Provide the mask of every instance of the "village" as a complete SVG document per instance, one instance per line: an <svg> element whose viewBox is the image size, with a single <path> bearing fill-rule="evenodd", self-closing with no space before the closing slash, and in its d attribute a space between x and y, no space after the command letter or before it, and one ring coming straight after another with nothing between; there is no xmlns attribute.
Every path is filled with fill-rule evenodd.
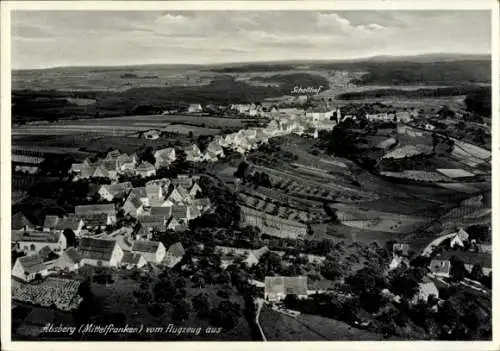
<svg viewBox="0 0 500 351"><path fill-rule="evenodd" d="M397 178L459 191L463 197L484 187L484 172L475 167L491 160L491 153L478 147L466 149L458 139L453 143L454 168L443 162L431 169L416 170L407 164L416 159L436 156L436 149L422 144L440 131L432 124L434 117L422 115L417 109L365 114L342 114L342 108L323 101L312 107L280 107L276 104L237 104L229 107L234 113L267 122L266 127L250 127L226 134L213 136L203 145L172 146L131 154L115 149L72 163L67 170L68 184L94 184L94 193L71 205L74 211L65 213L47 213L41 224L33 224L22 211L12 214L13 299L21 303L68 311L77 310L84 299L78 287L91 277L95 283L104 280L103 294L135 271L143 279L161 279L162 274L192 280L195 287L214 278L205 276L201 284L196 272L201 267L210 267L221 276L239 274L237 286L253 298L243 305L253 312L260 338L266 341L265 322L260 315L269 309L288 318L301 318L302 313L312 313L307 305L319 299L340 299L348 304L360 297L354 292L339 291L339 283L360 273L339 265L340 257L371 242L369 229L389 233L373 252L378 270L389 283L379 285L371 292L394 306L410 303L410 309L423 304L436 313L446 300L440 298L440 291L457 287L488 297L491 287L491 226L484 232L485 219L477 223L477 213L487 218L492 208L482 195L466 199L463 207L472 211L431 234L443 240L430 240L426 248L391 239L390 233L410 231L410 225L423 225L428 222L383 212L371 213L360 211L361 203L382 200L384 195L355 184L352 160L305 151L304 146L313 147L347 124L377 126L371 142L378 155L378 175L390 181ZM380 321L358 312L337 317L355 328L380 332ZM17 172L35 173L43 157L14 154L12 161ZM360 229L359 236L339 234L332 243L325 235L334 218L346 231ZM163 298L148 298L136 291L133 298L156 308ZM184 113L201 118L206 107L192 103ZM303 241L327 245L322 249L310 249ZM146 130L144 138L160 139L159 134ZM223 296L230 296L227 285L231 279L225 277ZM386 124L394 124L393 130L388 135ZM392 330L382 333L387 336L400 332ZM165 118L179 111L165 111ZM357 243L364 231L366 238ZM348 205L336 205L335 199ZM188 311L179 320L187 320ZM227 321L214 324L228 326ZM476 221L465 221L468 215Z"/></svg>

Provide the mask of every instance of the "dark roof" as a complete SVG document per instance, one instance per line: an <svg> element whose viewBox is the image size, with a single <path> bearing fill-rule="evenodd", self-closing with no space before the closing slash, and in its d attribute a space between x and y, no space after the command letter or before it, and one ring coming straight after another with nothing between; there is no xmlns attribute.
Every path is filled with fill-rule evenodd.
<svg viewBox="0 0 500 351"><path fill-rule="evenodd" d="M185 251L181 243L179 242L177 242L169 247L168 249L168 253L172 256L179 257L183 257L185 253Z"/></svg>
<svg viewBox="0 0 500 351"><path fill-rule="evenodd" d="M91 214L83 216L82 219L85 225L85 226L90 227L102 226L106 226L107 224L108 215L105 213L100 213L96 214Z"/></svg>
<svg viewBox="0 0 500 351"><path fill-rule="evenodd" d="M137 168L136 166L136 172L144 171L148 171L153 170L155 169L154 165L153 165L147 161L143 161Z"/></svg>
<svg viewBox="0 0 500 351"><path fill-rule="evenodd" d="M132 188L132 186L131 182L122 182L124 183L120 183L108 185L103 185L108 191L111 195L116 196L120 195L127 192L128 191Z"/></svg>
<svg viewBox="0 0 500 351"><path fill-rule="evenodd" d="M170 207L151 207L150 212L151 216L162 216L168 218L171 216L172 212L172 208Z"/></svg>
<svg viewBox="0 0 500 351"><path fill-rule="evenodd" d="M84 205L76 206L75 209L75 213L77 216L81 216L85 215L90 214L104 213L112 215L116 215L116 211L115 206L114 204L93 204L91 205Z"/></svg>
<svg viewBox="0 0 500 351"><path fill-rule="evenodd" d="M59 221L59 217L55 215L46 215L43 226L45 228L55 228L56 225Z"/></svg>
<svg viewBox="0 0 500 351"><path fill-rule="evenodd" d="M177 218L185 218L187 217L187 213L188 207L183 205L175 205L173 206L172 207L172 217Z"/></svg>
<svg viewBox="0 0 500 351"><path fill-rule="evenodd" d="M140 222L145 225L150 224L160 223L164 224L165 220L165 216L161 215L151 215L149 216L141 216L139 219Z"/></svg>
<svg viewBox="0 0 500 351"><path fill-rule="evenodd" d="M36 255L30 255L32 256L27 256L19 257L18 259L22 266L25 272L32 273L40 272L46 268L44 264L43 260L40 256Z"/></svg>
<svg viewBox="0 0 500 351"><path fill-rule="evenodd" d="M79 252L82 258L85 258L99 260L110 260L114 249L117 244L114 240L99 239L95 238L83 237L80 241L79 248Z"/></svg>
<svg viewBox="0 0 500 351"><path fill-rule="evenodd" d="M43 248L38 251L38 255L44 260L48 258L48 256L52 251L50 247L48 246L44 246Z"/></svg>
<svg viewBox="0 0 500 351"><path fill-rule="evenodd" d="M265 292L270 293L281 293L286 295L290 294L299 295L307 295L307 277L303 276L295 277L284 277L280 276L278 277L265 277Z"/></svg>
<svg viewBox="0 0 500 351"><path fill-rule="evenodd" d="M27 233L27 232L17 237L18 241L31 242L39 242L56 243L59 241L61 233L47 232L31 232Z"/></svg>
<svg viewBox="0 0 500 351"><path fill-rule="evenodd" d="M77 249L76 249L72 247L69 248L63 252L62 256L66 258L67 258L68 261L72 263L77 263L81 261L81 257Z"/></svg>
<svg viewBox="0 0 500 351"><path fill-rule="evenodd" d="M139 198L147 197L146 191L145 187L136 187L138 188L133 188L130 193L131 195L133 194Z"/></svg>
<svg viewBox="0 0 500 351"><path fill-rule="evenodd" d="M175 186L182 186L186 188L191 188L193 182L192 178L184 177L180 177L172 179L171 178L171 183Z"/></svg>
<svg viewBox="0 0 500 351"><path fill-rule="evenodd" d="M11 223L11 228L16 230L21 229L26 226L33 227L34 225L26 218L22 212L18 212L12 216Z"/></svg>
<svg viewBox="0 0 500 351"><path fill-rule="evenodd" d="M161 243L157 241L148 241L141 240L133 242L132 251L135 252L156 253Z"/></svg>
<svg viewBox="0 0 500 351"><path fill-rule="evenodd" d="M121 262L123 263L121 264L131 264L135 265L138 264L141 257L141 255L137 253L127 252L129 251L124 251L124 254Z"/></svg>
<svg viewBox="0 0 500 351"><path fill-rule="evenodd" d="M139 197L135 194L131 193L127 199L126 201L132 204L134 208L139 209L143 204Z"/></svg>

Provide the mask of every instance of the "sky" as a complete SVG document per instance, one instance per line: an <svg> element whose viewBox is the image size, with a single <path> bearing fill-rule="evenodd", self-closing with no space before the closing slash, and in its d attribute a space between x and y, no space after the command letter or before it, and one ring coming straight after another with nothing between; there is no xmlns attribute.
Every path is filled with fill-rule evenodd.
<svg viewBox="0 0 500 351"><path fill-rule="evenodd" d="M147 11L15 11L11 13L12 69L46 68L60 66L114 66L138 64L203 64L231 62L356 58L383 55L410 55L432 53L490 54L491 50L490 29L490 13L486 11L337 11L333 12L311 11L269 11L177 12Z"/></svg>

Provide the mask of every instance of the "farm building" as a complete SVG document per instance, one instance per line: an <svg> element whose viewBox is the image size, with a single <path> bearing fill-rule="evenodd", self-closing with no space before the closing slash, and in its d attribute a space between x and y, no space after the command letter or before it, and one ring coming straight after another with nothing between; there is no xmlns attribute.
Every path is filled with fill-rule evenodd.
<svg viewBox="0 0 500 351"><path fill-rule="evenodd" d="M123 257L123 251L115 240L100 239L87 237L83 237L80 241L78 250L82 259L81 264L87 264L94 266L117 267L120 263Z"/></svg>
<svg viewBox="0 0 500 351"><path fill-rule="evenodd" d="M92 205L81 205L75 207L75 216L81 218L88 217L90 215L106 214L106 221L107 225L116 223L116 211L115 204L94 204Z"/></svg>
<svg viewBox="0 0 500 351"><path fill-rule="evenodd" d="M38 254L41 249L47 246L53 251L60 252L66 249L67 245L66 237L60 232L36 232L16 233L12 232L12 242L16 244L17 250L25 252L29 256Z"/></svg>
<svg viewBox="0 0 500 351"><path fill-rule="evenodd" d="M166 148L164 149L156 150L154 156L156 161L155 164L156 169L158 169L162 167L167 167L173 162L176 160L176 156L175 149L173 148Z"/></svg>
<svg viewBox="0 0 500 351"><path fill-rule="evenodd" d="M123 183L111 184L105 184L101 186L98 192L100 197L108 201L111 201L118 198L122 198L127 195L132 188L131 182L121 182Z"/></svg>
<svg viewBox="0 0 500 351"><path fill-rule="evenodd" d="M186 161L194 162L198 162L202 161L203 155L200 150L198 146L199 145L194 144L184 149L184 151L186 155Z"/></svg>
<svg viewBox="0 0 500 351"><path fill-rule="evenodd" d="M453 248L458 246L460 247L464 247L464 243L468 240L469 236L469 234L462 228L460 228L456 234L451 240L450 243L450 247Z"/></svg>
<svg viewBox="0 0 500 351"><path fill-rule="evenodd" d="M429 268L430 270L434 275L442 277L449 277L450 275L451 264L449 260L431 260Z"/></svg>
<svg viewBox="0 0 500 351"><path fill-rule="evenodd" d="M427 302L430 297L432 296L437 299L439 298L439 291L435 284L432 280L425 276L424 277L421 283L418 284L418 291L413 298L412 303L418 303L418 301L422 301Z"/></svg>
<svg viewBox="0 0 500 351"><path fill-rule="evenodd" d="M188 112L191 113L199 113L203 112L203 108L202 108L201 104L190 104L188 108Z"/></svg>
<svg viewBox="0 0 500 351"><path fill-rule="evenodd" d="M125 269L141 268L147 264L147 262L145 258L141 254L129 252L125 251L121 262L121 266L127 268Z"/></svg>
<svg viewBox="0 0 500 351"><path fill-rule="evenodd" d="M398 122L401 122L406 123L410 122L412 118L409 112L405 111L399 111L401 112L396 112L395 117Z"/></svg>
<svg viewBox="0 0 500 351"><path fill-rule="evenodd" d="M393 254L407 257L409 256L410 248L409 244L400 243L397 243L393 244Z"/></svg>
<svg viewBox="0 0 500 351"><path fill-rule="evenodd" d="M257 227L264 233L268 235L283 238L289 238L296 239L305 236L307 233L307 225L303 223L278 217L244 206L240 206L241 214L241 223L244 227L248 225Z"/></svg>
<svg viewBox="0 0 500 351"><path fill-rule="evenodd" d="M52 262L44 262L40 256L36 255L30 256L25 256L17 258L17 259L13 266L11 274L15 277L24 281L31 281L35 279L37 274L38 274L42 277L49 275L49 271L52 267Z"/></svg>
<svg viewBox="0 0 500 351"><path fill-rule="evenodd" d="M81 266L81 257L76 248L71 247L66 250L62 252L60 256L54 263L54 268L69 271L78 270Z"/></svg>
<svg viewBox="0 0 500 351"><path fill-rule="evenodd" d="M161 242L157 241L150 241L140 240L134 242L132 246L132 253L140 254L144 257L147 262L156 263L161 263L165 256L166 252L165 246Z"/></svg>
<svg viewBox="0 0 500 351"><path fill-rule="evenodd" d="M266 301L270 301L275 302L283 300L287 295L295 295L299 298L307 298L307 276L290 277L276 276L272 277L265 277L264 298Z"/></svg>
<svg viewBox="0 0 500 351"><path fill-rule="evenodd" d="M143 161L135 170L137 175L144 178L152 176L156 174L156 170L154 166L150 163L146 161Z"/></svg>
<svg viewBox="0 0 500 351"><path fill-rule="evenodd" d="M136 218L144 213L144 204L140 199L135 193L130 193L128 197L123 206L123 210L125 214L129 215Z"/></svg>
<svg viewBox="0 0 500 351"><path fill-rule="evenodd" d="M11 226L12 230L27 231L31 231L35 229L35 225L30 222L25 216L22 212L18 212L11 217Z"/></svg>
<svg viewBox="0 0 500 351"><path fill-rule="evenodd" d="M164 259L165 264L170 268L174 267L177 264L181 261L185 254L185 250L180 242L178 242L170 246L166 252Z"/></svg>
<svg viewBox="0 0 500 351"><path fill-rule="evenodd" d="M165 223L167 219L164 215L143 215L138 218L138 219L142 226L148 230L150 232L155 231L153 230L160 231L165 231L166 229Z"/></svg>
<svg viewBox="0 0 500 351"><path fill-rule="evenodd" d="M83 220L72 215L63 218L53 215L47 215L44 220L43 231L48 232L55 231L62 232L67 229L69 229L73 231L75 235L79 236L84 225Z"/></svg>

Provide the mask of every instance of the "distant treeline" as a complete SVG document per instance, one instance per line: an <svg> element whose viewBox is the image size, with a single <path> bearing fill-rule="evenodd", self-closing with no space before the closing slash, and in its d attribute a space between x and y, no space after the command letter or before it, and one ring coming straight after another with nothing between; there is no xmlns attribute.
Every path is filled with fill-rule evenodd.
<svg viewBox="0 0 500 351"><path fill-rule="evenodd" d="M277 86L256 86L240 81L236 81L230 76L222 76L215 79L208 85L193 86L147 87L132 88L122 92L84 92L52 91L13 91L12 98L12 110L13 122L19 123L37 120L44 120L53 121L61 118L108 117L127 115L160 113L168 109L185 109L190 103L211 104L225 104L259 102L268 98L279 97L289 93L293 86L300 85L323 85L326 89L328 82L320 76L304 74L292 74L275 77L281 85ZM85 106L80 106L68 101L68 97L77 98L96 99L95 103Z"/></svg>
<svg viewBox="0 0 500 351"><path fill-rule="evenodd" d="M477 60L471 59L469 60L460 60L429 62L415 62L394 60L378 61L347 61L307 63L308 69L357 72L367 72L362 77L352 82L361 85L395 85L416 84L439 85L453 85L466 83L491 82L491 60L481 59ZM252 64L212 69L212 71L222 73L239 73L262 72L291 70L300 68L303 64Z"/></svg>

